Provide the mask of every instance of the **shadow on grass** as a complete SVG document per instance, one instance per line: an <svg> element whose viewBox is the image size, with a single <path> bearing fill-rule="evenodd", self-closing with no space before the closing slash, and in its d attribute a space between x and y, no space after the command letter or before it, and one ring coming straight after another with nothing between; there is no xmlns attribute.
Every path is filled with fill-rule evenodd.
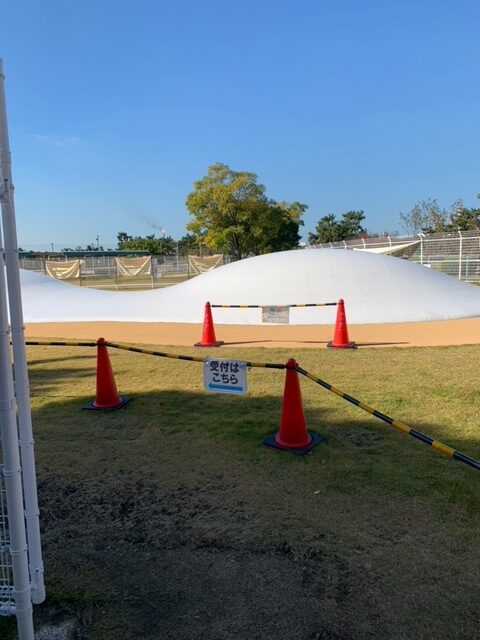
<svg viewBox="0 0 480 640"><path fill-rule="evenodd" d="M123 439L129 443L136 441L141 455L148 455L150 447L165 450L166 446L194 449L228 450L230 455L248 456L260 463L264 454L261 445L264 438L278 431L281 422L282 398L270 395L254 396L239 396L170 390L157 391L139 394L122 391L120 395L132 398L132 402L118 410L101 410L86 412L81 409L94 398L90 396L64 397L57 395L53 401L37 392L48 390L50 383L44 381L35 387L38 395L33 396L32 413L36 430L46 438L52 436L57 440L65 435L72 444L76 440L85 447L94 447L101 441L114 443L121 449ZM340 482L350 485L344 473L347 469L358 469L361 475L363 463L368 467L367 475L372 473L372 481L388 487L389 482L400 491L406 486L406 494L412 491L411 480L417 481L422 474L451 467L454 472L476 474L475 469L434 450L428 445L406 434L399 433L395 428L359 409L356 418L351 418L351 405L340 399L336 408L308 406L305 412L307 429L324 437L325 441L304 457L317 461L333 455L338 466ZM473 457L478 456L478 441L456 430L449 439L439 438L445 444ZM434 438L439 429L439 424L422 424L418 431ZM295 431L302 437L305 427L295 419ZM58 371L68 383L74 371ZM290 452L278 452L282 458L298 458ZM375 459L379 469L372 471L371 462ZM36 409L35 404L41 398L41 408ZM405 465L412 468L409 477Z"/></svg>
<svg viewBox="0 0 480 640"><path fill-rule="evenodd" d="M69 384L71 389L75 386L82 384L83 380L92 380L92 387L93 391L95 387L95 362L92 360L92 369L79 369L76 365L69 368L57 368L47 369L43 368L36 371L34 367L29 368L29 377L32 397L36 396L40 397L44 394L48 394L56 391L55 395L63 396L59 393L59 382Z"/></svg>
<svg viewBox="0 0 480 640"><path fill-rule="evenodd" d="M29 369L43 365L48 364L55 362L65 362L70 361L77 362L81 360L90 360L94 365L96 356L96 352L92 349L90 355L84 354L71 354L55 358L47 357L39 359L40 358L29 357L28 361L28 365Z"/></svg>
<svg viewBox="0 0 480 640"><path fill-rule="evenodd" d="M78 618L85 638L121 640L129 638L185 640L223 638L243 640L280 637L284 640L391 638L400 624L412 639L418 626L436 625L435 638L453 638L460 623L465 637L474 637L476 602L466 599L463 583L468 577L468 545L457 542L452 557L443 552L438 565L433 562L431 548L444 548L469 500L472 513L478 513L479 501L471 486L473 472L369 417L352 420L328 408L309 407L306 414L309 429L325 436L327 440L304 457L265 449L260 442L279 425L281 398L270 395L238 397L166 389L140 395L132 393L133 402L119 411L83 412L84 397L48 400L33 409L40 502L48 590L53 594L52 605ZM443 591L427 587L433 581L446 587L452 612L439 630L438 609L444 599ZM462 515L463 531L474 530L474 520ZM404 606L417 613L406 623ZM405 595L400 603L398 589Z"/></svg>

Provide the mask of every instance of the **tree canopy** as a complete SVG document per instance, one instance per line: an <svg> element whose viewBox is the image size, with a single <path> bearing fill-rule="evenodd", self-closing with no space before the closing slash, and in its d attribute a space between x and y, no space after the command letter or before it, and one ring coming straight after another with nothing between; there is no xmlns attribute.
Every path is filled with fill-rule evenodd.
<svg viewBox="0 0 480 640"><path fill-rule="evenodd" d="M287 203L266 198L264 185L258 183L256 173L231 170L226 164L216 163L209 167L207 175L194 183L194 190L187 196L186 206L193 219L186 225L188 230L201 237L204 244L211 249L228 253L238 260L247 256L295 248L300 240L298 231L303 222L300 217L308 207L299 202Z"/></svg>
<svg viewBox="0 0 480 640"><path fill-rule="evenodd" d="M480 230L480 209L476 208L466 208L461 200L457 200L451 205L449 209L444 209L440 207L436 199L422 200L416 203L409 213L400 213L400 218L403 226L408 234L415 235L421 232L426 233L437 233L461 230L459 231Z"/></svg>
<svg viewBox="0 0 480 640"><path fill-rule="evenodd" d="M336 242L355 238L367 233L367 230L361 225L365 218L364 211L361 210L357 211L348 211L343 214L339 221L334 214L329 214L322 217L318 222L314 233L309 233L308 239L310 243L321 243Z"/></svg>
<svg viewBox="0 0 480 640"><path fill-rule="evenodd" d="M138 236L131 236L121 230L117 235L117 248L122 251L147 251L154 255L176 255L177 245L175 240L169 236L160 238L156 238L154 234L148 235L144 237Z"/></svg>

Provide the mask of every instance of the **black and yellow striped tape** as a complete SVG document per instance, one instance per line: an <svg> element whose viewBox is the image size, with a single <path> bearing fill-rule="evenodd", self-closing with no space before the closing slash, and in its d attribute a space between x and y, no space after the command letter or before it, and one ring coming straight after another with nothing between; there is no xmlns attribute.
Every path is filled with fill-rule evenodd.
<svg viewBox="0 0 480 640"><path fill-rule="evenodd" d="M480 471L480 462L412 428L405 423L394 419L376 410L346 393L334 387L327 382L314 376L297 365L296 370L301 374L328 390L347 401L351 403L390 425L398 430L411 436L430 446L436 450L464 463Z"/></svg>
<svg viewBox="0 0 480 640"><path fill-rule="evenodd" d="M121 344L120 343L106 342L105 345L114 348L160 357L169 358L187 361L204 362L210 358L206 358L191 356L175 354L157 351ZM285 369L285 364L269 363L246 362L247 366L252 367L258 367L280 369Z"/></svg>
<svg viewBox="0 0 480 640"><path fill-rule="evenodd" d="M209 357L205 358L171 353L147 349L124 344L105 341L102 346L160 357L186 361L205 362ZM97 341L93 342L38 340L34 341L30 340L24 343L30 346L70 346L93 347L97 346ZM265 363L253 362L247 361L246 365L253 368L262 368L285 369L287 365L276 363Z"/></svg>
<svg viewBox="0 0 480 640"><path fill-rule="evenodd" d="M313 307L335 306L339 303L335 302L328 302L326 303L312 303L298 304L276 305L259 305L237 304L211 304L210 307L213 308L256 308L275 307L275 306L292 308Z"/></svg>
<svg viewBox="0 0 480 640"><path fill-rule="evenodd" d="M203 362L205 358L175 354L147 349L118 343L108 342L105 342L105 346L137 353L141 353L165 358L169 358L188 361Z"/></svg>
<svg viewBox="0 0 480 640"><path fill-rule="evenodd" d="M97 346L97 341L62 341L54 340L56 341L48 340L38 340L34 341L30 340L25 341L25 345L32 346L72 346L89 347L93 347Z"/></svg>

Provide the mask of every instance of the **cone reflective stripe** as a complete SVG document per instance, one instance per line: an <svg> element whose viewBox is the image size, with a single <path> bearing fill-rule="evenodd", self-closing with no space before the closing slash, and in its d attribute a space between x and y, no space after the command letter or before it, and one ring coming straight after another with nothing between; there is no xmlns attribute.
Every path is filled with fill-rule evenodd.
<svg viewBox="0 0 480 640"><path fill-rule="evenodd" d="M336 321L333 340L327 344L327 347L334 348L356 348L355 342L350 342L349 339L346 317L343 299L340 299L337 304L337 310Z"/></svg>
<svg viewBox="0 0 480 640"><path fill-rule="evenodd" d="M306 453L320 442L323 438L313 433L309 433L307 430L298 375L296 368L297 364L294 359L290 359L286 364L286 373L284 391L279 429L277 433L269 436L262 442L267 445L274 448L288 450L297 453L302 454Z"/></svg>
<svg viewBox="0 0 480 640"><path fill-rule="evenodd" d="M197 343L193 346L202 347L216 347L220 346L225 343L222 341L217 341L216 339L213 320L210 302L206 302L205 306L203 327L202 334L202 338L200 342Z"/></svg>
<svg viewBox="0 0 480 640"><path fill-rule="evenodd" d="M96 398L90 403L83 408L96 410L107 409L113 410L122 408L131 398L122 398L118 393L112 369L109 358L107 347L104 338L99 338L97 342L97 366L96 389Z"/></svg>

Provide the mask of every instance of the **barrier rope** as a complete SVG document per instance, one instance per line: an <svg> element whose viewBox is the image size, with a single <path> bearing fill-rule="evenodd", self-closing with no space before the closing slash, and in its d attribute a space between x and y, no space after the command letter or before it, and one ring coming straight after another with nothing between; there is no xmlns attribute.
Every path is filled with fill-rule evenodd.
<svg viewBox="0 0 480 640"><path fill-rule="evenodd" d="M480 471L480 462L412 428L405 423L394 419L376 410L364 403L344 392L334 387L327 382L311 374L297 365L296 371L328 390L347 401L351 403L390 425L398 430L411 436L430 446L436 450L464 463Z"/></svg>
<svg viewBox="0 0 480 640"><path fill-rule="evenodd" d="M444 444L437 440L414 429L405 423L394 419L387 415L373 408L350 395L336 388L332 385L308 372L297 364L296 371L334 394L356 406L400 431L409 435L424 443L429 445L434 449L480 471L480 462ZM187 361L204 362L210 358L196 357L151 350L122 344L105 341L103 346L160 357ZM70 346L93 347L97 346L97 341L92 342L66 341L26 341L25 345L42 346ZM283 370L289 368L286 364L249 362L245 364L250 367L269 368Z"/></svg>
<svg viewBox="0 0 480 640"><path fill-rule="evenodd" d="M105 345L113 348L160 357L177 359L182 360L199 362L203 362L213 358L206 357L206 358L173 354L165 352L155 351L132 346L109 342L105 342ZM246 361L246 365L250 367L256 367L280 369L286 369L286 364L267 363L262 363Z"/></svg>
<svg viewBox="0 0 480 640"><path fill-rule="evenodd" d="M97 346L97 341L62 341L41 341L39 340L35 341L29 340L25 341L25 345L32 346L78 346L93 347Z"/></svg>
<svg viewBox="0 0 480 640"><path fill-rule="evenodd" d="M276 306L286 307L291 308L314 307L337 306L338 302L329 302L325 303L311 303L299 304L277 305L260 305L238 304L211 304L210 307L213 308L262 308Z"/></svg>
<svg viewBox="0 0 480 640"><path fill-rule="evenodd" d="M213 358L205 357L199 357L176 354L146 349L129 345L105 341L104 346L132 352L141 353L158 357L175 359L187 361L203 362ZM30 346L68 346L97 347L97 341L92 342L74 341L51 341L41 340L33 341L29 340L24 343ZM270 363L263 363L246 361L246 365L250 367L279 369L282 370L286 368L286 364Z"/></svg>

